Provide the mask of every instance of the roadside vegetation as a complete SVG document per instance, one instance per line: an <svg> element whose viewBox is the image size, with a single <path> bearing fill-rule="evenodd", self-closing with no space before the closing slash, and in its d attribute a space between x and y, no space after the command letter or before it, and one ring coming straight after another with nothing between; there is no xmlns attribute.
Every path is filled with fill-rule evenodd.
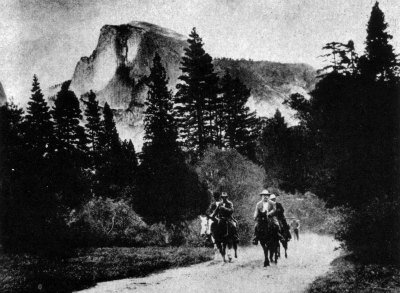
<svg viewBox="0 0 400 293"><path fill-rule="evenodd" d="M18 292L22 293L47 292L70 292L94 286L98 282L133 277L141 277L157 271L180 266L185 266L210 260L213 256L213 251L203 247L196 248L190 247L161 247L149 246L140 248L128 247L111 247L79 249L74 256L67 259L60 259L44 258L26 254L8 255L0 254L0 291L4 293Z"/></svg>

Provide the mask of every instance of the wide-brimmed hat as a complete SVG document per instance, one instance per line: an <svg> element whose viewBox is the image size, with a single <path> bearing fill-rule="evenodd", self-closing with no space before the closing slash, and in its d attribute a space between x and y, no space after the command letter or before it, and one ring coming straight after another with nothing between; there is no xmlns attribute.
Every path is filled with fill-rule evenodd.
<svg viewBox="0 0 400 293"><path fill-rule="evenodd" d="M228 196L227 192L222 192L221 195L221 197L228 197Z"/></svg>
<svg viewBox="0 0 400 293"><path fill-rule="evenodd" d="M260 194L261 195L271 195L271 194L268 190L264 189Z"/></svg>
<svg viewBox="0 0 400 293"><path fill-rule="evenodd" d="M269 198L270 200L275 199L276 199L276 195L275 194L271 194Z"/></svg>

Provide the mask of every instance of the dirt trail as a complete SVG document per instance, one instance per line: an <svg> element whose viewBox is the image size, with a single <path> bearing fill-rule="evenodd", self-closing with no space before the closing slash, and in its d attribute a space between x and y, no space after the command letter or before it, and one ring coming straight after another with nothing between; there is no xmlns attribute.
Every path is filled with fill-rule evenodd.
<svg viewBox="0 0 400 293"><path fill-rule="evenodd" d="M301 234L300 242L294 241L289 242L288 259L280 258L277 265L273 264L269 267L263 269L263 255L261 246L245 247L238 250L239 258L230 263L223 263L219 255L215 260L188 267L168 270L142 278L134 278L100 283L94 287L80 292L90 293L97 292L103 293L120 292L209 292L222 292L303 292L307 286L318 276L328 271L330 262L340 253L333 249L339 245L332 237L313 234Z"/></svg>

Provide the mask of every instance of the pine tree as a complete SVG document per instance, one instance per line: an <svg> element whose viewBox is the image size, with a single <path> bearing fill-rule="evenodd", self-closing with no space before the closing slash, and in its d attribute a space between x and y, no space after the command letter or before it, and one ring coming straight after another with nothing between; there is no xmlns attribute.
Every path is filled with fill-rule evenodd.
<svg viewBox="0 0 400 293"><path fill-rule="evenodd" d="M137 182L139 196L135 196L135 205L140 213L150 222L164 222L168 225L197 215L205 205L201 202L207 202L207 193L204 185L199 183L196 173L185 164L183 155L178 145L176 125L173 115L173 104L171 92L167 87L168 81L165 70L161 63L160 55L156 54L153 60L153 65L147 84L149 88L144 121L145 125L145 142L143 147Z"/></svg>
<svg viewBox="0 0 400 293"><path fill-rule="evenodd" d="M76 158L81 158L81 149L85 141L84 133L85 133L83 128L80 124L80 120L82 119L81 111L78 100L74 92L69 90L70 82L65 82L62 86L60 91L57 94L52 113L55 124L56 147L58 152L65 152Z"/></svg>
<svg viewBox="0 0 400 293"><path fill-rule="evenodd" d="M103 148L103 153L116 153L120 152L121 143L119 137L118 133L114 119L114 115L108 103L106 102L103 109L103 115L102 128L100 140Z"/></svg>
<svg viewBox="0 0 400 293"><path fill-rule="evenodd" d="M138 168L138 161L136 152L133 144L131 140L127 141L128 140L124 140L122 143L123 162L123 173L122 171L123 179L123 185L130 186L134 185L135 176Z"/></svg>
<svg viewBox="0 0 400 293"><path fill-rule="evenodd" d="M23 121L23 110L12 103L7 103L0 107L0 201L1 208L0 215L1 242L6 251L11 250L21 244L18 238L24 233L23 229L16 229L19 227L15 224L20 221L24 224L24 206L22 205L24 193L22 191L21 178L25 178L24 166L25 162L26 145L24 140ZM23 242L26 237L21 237Z"/></svg>
<svg viewBox="0 0 400 293"><path fill-rule="evenodd" d="M204 52L202 40L197 33L194 27L188 39L189 47L185 49L185 56L182 58L181 67L183 75L178 78L183 82L177 85L178 90L175 99L175 107L179 133L179 137L188 151L201 156L206 148L208 144L214 144L217 130L214 119L214 115L216 110L215 105L216 98L218 91L218 80L217 76L213 71L212 59L210 55Z"/></svg>
<svg viewBox="0 0 400 293"><path fill-rule="evenodd" d="M60 254L60 249L66 252L66 242L62 243L63 223L58 200L52 192L51 181L48 165L49 158L38 151L46 151L40 147L47 147L42 141L32 142L32 137L27 138L26 123L23 119L23 110L12 103L8 103L0 108L0 135L1 139L0 148L0 207L0 218L1 242L5 251L16 252L30 252L50 254ZM37 119L43 112L34 110L45 109L37 106L45 103L36 103L41 97L28 105L29 113L34 117L29 117L30 121L39 122L35 126L42 125L43 120ZM32 126L33 131L39 129Z"/></svg>
<svg viewBox="0 0 400 293"><path fill-rule="evenodd" d="M102 130L101 131L100 142L101 146L100 163L97 177L99 182L97 189L97 194L110 197L119 197L121 190L124 184L124 180L123 155L121 143L114 119L114 115L108 103L106 102L103 109L103 118L101 126Z"/></svg>
<svg viewBox="0 0 400 293"><path fill-rule="evenodd" d="M385 81L394 80L399 63L396 59L393 47L389 42L393 37L387 32L388 25L385 21L384 13L380 10L378 1L376 2L372 9L371 15L367 27L367 35L365 53L365 58L363 61L362 68L367 76L375 80Z"/></svg>
<svg viewBox="0 0 400 293"><path fill-rule="evenodd" d="M96 94L92 91L90 91L87 98L87 101L83 102L86 104L85 114L87 122L85 125L87 130L87 136L89 152L92 167L96 167L99 163L100 149L101 149L100 140L102 133L102 129L100 113L100 108L98 102L96 98Z"/></svg>
<svg viewBox="0 0 400 293"><path fill-rule="evenodd" d="M85 181L84 169L87 165L87 141L84 129L80 124L82 117L79 102L74 92L69 90L70 82L65 82L57 94L52 113L53 118L55 125L55 141L56 153L53 162L53 170L52 174L55 187L55 192L59 193L66 205L70 207L77 207L87 195L88 190L88 185Z"/></svg>
<svg viewBox="0 0 400 293"><path fill-rule="evenodd" d="M222 81L222 87L223 101L222 105L225 112L223 116L225 120L225 135L226 145L237 150L244 155L251 156L251 153L254 152L254 144L259 135L260 125L259 120L256 118L255 113L250 111L246 104L250 95L250 91L238 78L234 79L231 77L229 73L226 73Z"/></svg>
<svg viewBox="0 0 400 293"><path fill-rule="evenodd" d="M33 77L32 91L31 89L32 94L29 103L28 101L27 113L29 113L25 116L26 134L26 140L30 148L34 151L36 156L41 157L48 156L48 153L53 142L52 140L53 136L53 124L51 120L51 115L47 104L41 91L37 76L35 74Z"/></svg>

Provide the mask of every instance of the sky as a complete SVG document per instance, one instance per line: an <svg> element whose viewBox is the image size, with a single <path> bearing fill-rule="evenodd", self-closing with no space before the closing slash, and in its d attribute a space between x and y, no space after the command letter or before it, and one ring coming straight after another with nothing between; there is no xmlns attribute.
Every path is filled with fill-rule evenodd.
<svg viewBox="0 0 400 293"><path fill-rule="evenodd" d="M334 41L346 42L351 39L355 42L356 48L359 52L363 51L366 34L366 26L375 0L175 0L6 0L0 0L0 81L4 86L7 96L22 104L29 99L33 73L37 74L43 88L70 79L77 63L81 57L90 55L95 48L101 27L106 24L123 24L134 20L150 22L176 31L187 36L195 26L205 45L206 50L212 57L224 57L296 63L306 63L318 68L323 67L323 59L317 57L322 54L321 48L327 43ZM400 53L400 0L380 0L379 3L389 25L389 31L393 36L392 43L397 53Z"/></svg>

